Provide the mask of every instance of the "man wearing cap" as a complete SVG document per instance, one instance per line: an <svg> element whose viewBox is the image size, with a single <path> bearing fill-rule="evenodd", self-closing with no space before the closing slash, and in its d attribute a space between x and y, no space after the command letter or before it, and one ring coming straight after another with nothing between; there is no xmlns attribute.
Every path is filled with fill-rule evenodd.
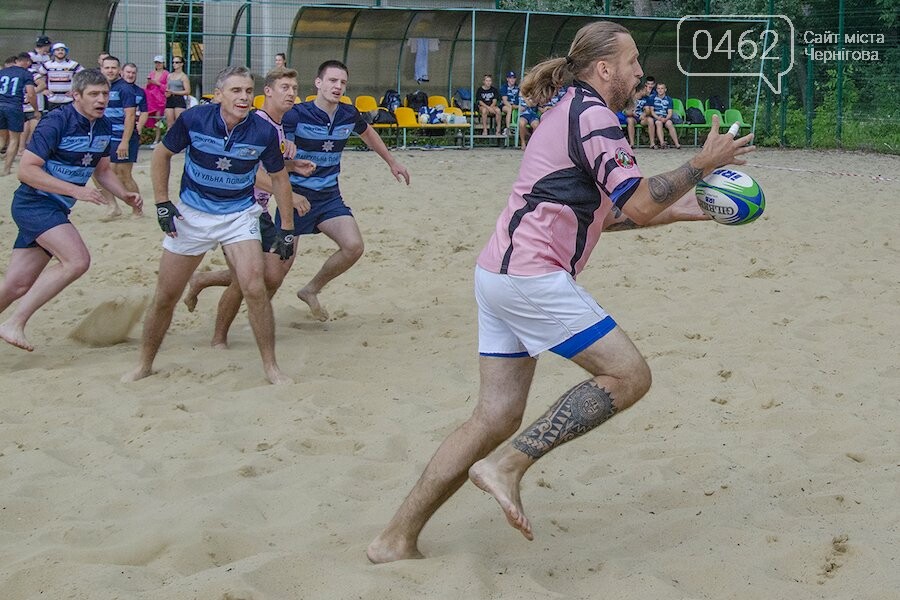
<svg viewBox="0 0 900 600"><path fill-rule="evenodd" d="M500 89L504 122L504 134L508 135L511 124L517 115L519 103L519 87L517 81L517 74L513 71L506 72L506 83L502 85Z"/></svg>
<svg viewBox="0 0 900 600"><path fill-rule="evenodd" d="M72 80L75 73L82 71L84 67L77 62L69 58L69 49L65 43L57 42L51 46L51 58L42 65L41 74L47 77L47 89L44 93L47 97L47 111L72 103L73 99L71 94Z"/></svg>

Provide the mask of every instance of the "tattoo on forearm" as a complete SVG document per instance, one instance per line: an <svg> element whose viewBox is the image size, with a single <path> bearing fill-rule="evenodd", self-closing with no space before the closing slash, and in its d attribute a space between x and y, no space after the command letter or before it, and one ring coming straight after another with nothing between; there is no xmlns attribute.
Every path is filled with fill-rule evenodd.
<svg viewBox="0 0 900 600"><path fill-rule="evenodd" d="M703 175L702 169L695 168L689 162L674 170L648 178L648 185L651 197L657 204L668 204L678 199L701 179Z"/></svg>
<svg viewBox="0 0 900 600"><path fill-rule="evenodd" d="M609 391L599 386L591 379L574 387L567 392L540 418L525 431L514 439L512 443L515 448L536 460L556 447L584 434L600 425L613 416L617 410L613 403L613 399Z"/></svg>
<svg viewBox="0 0 900 600"><path fill-rule="evenodd" d="M625 220L611 225L605 228L604 227L604 232L615 231L628 230L641 227L629 218L626 218Z"/></svg>

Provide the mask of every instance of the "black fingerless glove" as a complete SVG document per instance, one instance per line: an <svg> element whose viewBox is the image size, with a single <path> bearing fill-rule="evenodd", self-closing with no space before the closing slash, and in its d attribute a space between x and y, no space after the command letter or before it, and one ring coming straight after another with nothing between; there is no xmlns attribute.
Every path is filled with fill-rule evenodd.
<svg viewBox="0 0 900 600"><path fill-rule="evenodd" d="M271 248L271 252L277 254L281 260L288 260L294 255L294 234L292 230L283 229L279 227L277 231L276 237Z"/></svg>
<svg viewBox="0 0 900 600"><path fill-rule="evenodd" d="M167 234L176 233L176 228L175 223L176 219L183 218L174 204L170 201L160 203L156 204L157 218L162 231Z"/></svg>

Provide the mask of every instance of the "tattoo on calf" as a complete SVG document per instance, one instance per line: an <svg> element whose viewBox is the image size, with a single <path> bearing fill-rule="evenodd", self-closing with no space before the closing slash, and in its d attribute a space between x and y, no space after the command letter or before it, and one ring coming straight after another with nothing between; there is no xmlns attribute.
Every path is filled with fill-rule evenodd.
<svg viewBox="0 0 900 600"><path fill-rule="evenodd" d="M668 204L678 199L703 177L702 169L695 168L688 162L674 170L651 177L648 181L649 191L652 199L659 204Z"/></svg>
<svg viewBox="0 0 900 600"><path fill-rule="evenodd" d="M536 460L554 448L584 434L600 425L613 416L616 412L612 397L609 391L599 386L591 379L574 387L567 392L540 418L536 421L524 432L515 438L512 443L515 448Z"/></svg>

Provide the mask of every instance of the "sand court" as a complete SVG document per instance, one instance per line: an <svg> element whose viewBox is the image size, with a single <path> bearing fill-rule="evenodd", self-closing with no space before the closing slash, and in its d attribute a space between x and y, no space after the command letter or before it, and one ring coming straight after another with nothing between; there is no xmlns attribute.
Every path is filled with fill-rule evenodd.
<svg viewBox="0 0 900 600"><path fill-rule="evenodd" d="M335 248L325 236L303 236L295 265L274 301L279 364L295 385L269 386L243 308L234 324L226 351L209 348L220 287L204 290L193 313L180 302L151 377L128 385L118 379L136 364L141 323L135 318L154 291L162 235L153 216L104 222L104 207L77 205L72 216L93 256L91 270L31 318L27 332L35 352L0 346L0 596L11 599L64 598L106 599L463 598L844 598L888 600L900 589L898 527L900 268L900 157L851 153L757 150L744 170L757 178L767 197L766 213L751 226L730 227L704 222L604 234L579 280L628 332L653 368L654 386L643 400L596 431L549 454L523 480L522 497L537 538L530 543L508 525L493 499L468 483L425 527L419 546L429 559L371 566L364 548L383 527L441 440L472 412L478 392L473 266L515 179L521 152L487 150L396 153L413 178L409 188L396 183L373 152L345 152L341 185L367 243L360 263L325 288L320 298L332 317L320 324L294 295ZM578 367L550 354L541 358L525 419L529 422L584 376ZM636 156L645 176L677 167L693 153L639 149ZM17 181L0 179L7 208L0 214L4 270L16 230L7 209ZM150 205L149 151L143 149L134 175ZM224 257L219 250L208 253L200 269L223 269Z"/></svg>

